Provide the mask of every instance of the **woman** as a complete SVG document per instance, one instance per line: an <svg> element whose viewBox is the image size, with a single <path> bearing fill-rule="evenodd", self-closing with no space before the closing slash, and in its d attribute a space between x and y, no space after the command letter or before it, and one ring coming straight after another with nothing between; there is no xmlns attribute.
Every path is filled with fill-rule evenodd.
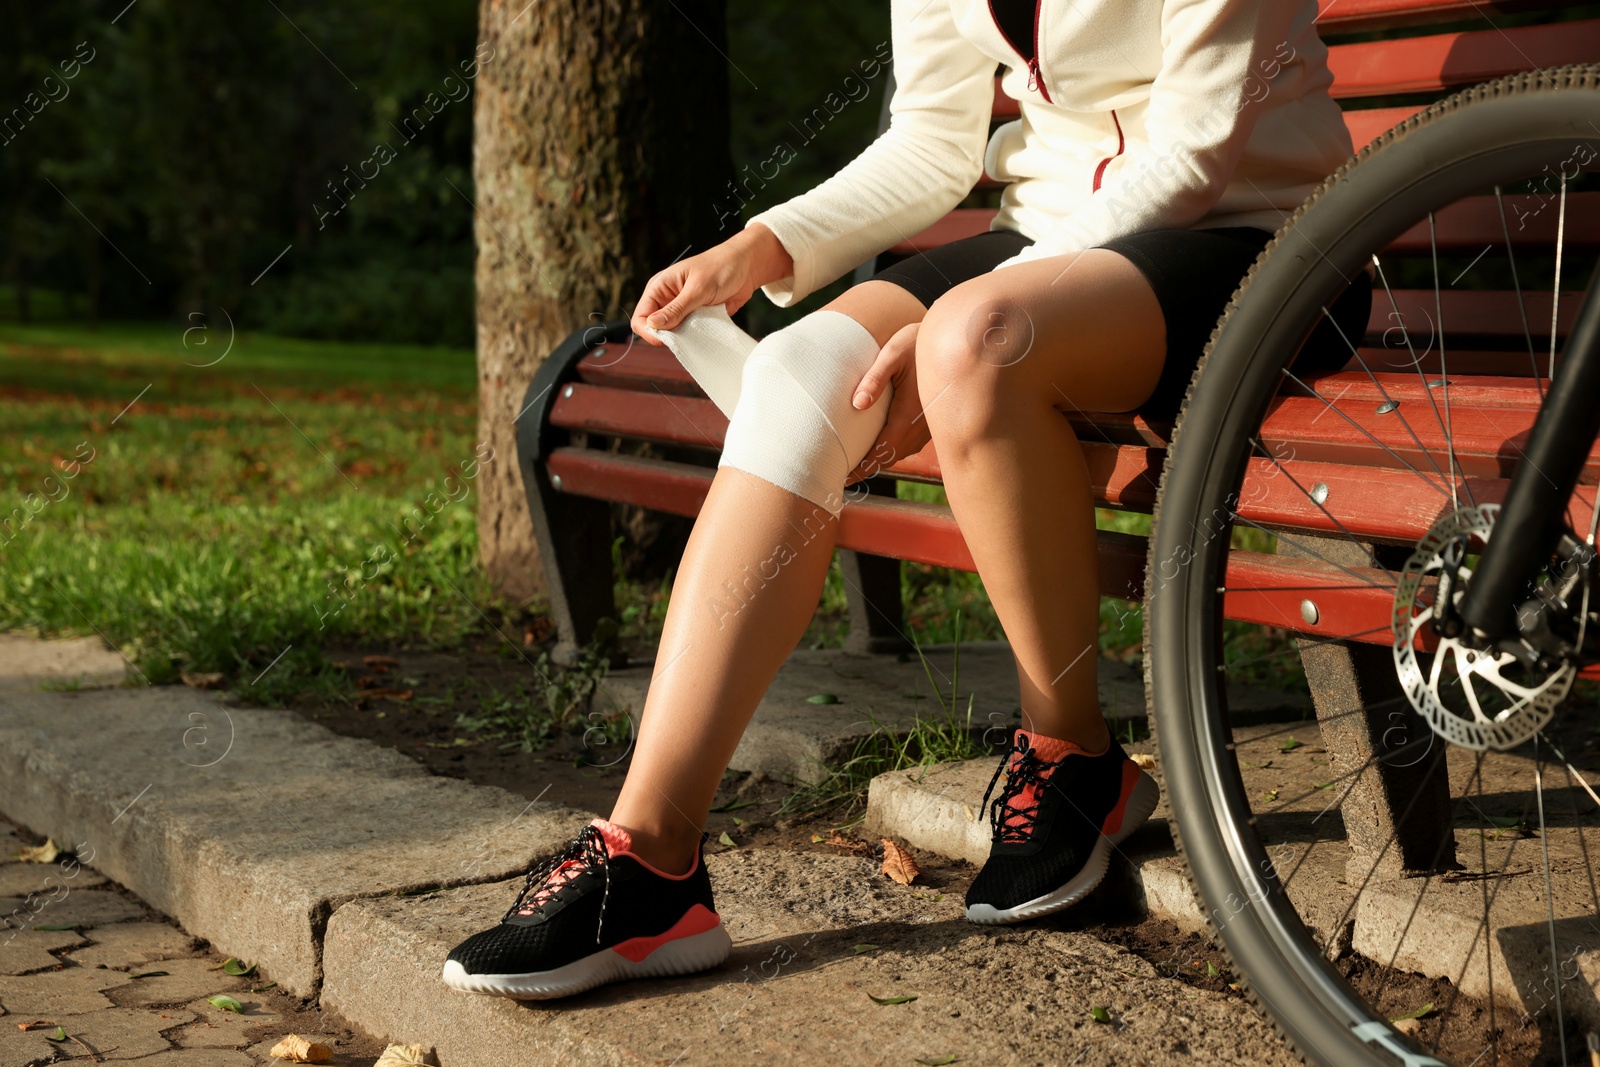
<svg viewBox="0 0 1600 1067"><path fill-rule="evenodd" d="M1099 706L1096 679L1098 604L1094 510L1083 454L1064 411L1174 411L1201 349L1235 287L1279 223L1351 152L1308 0L891 0L895 89L888 131L818 188L750 219L738 235L653 277L632 316L636 334L669 346L731 420L722 460L681 561L631 768L610 819L594 821L564 855L535 871L502 922L452 951L443 978L455 988L526 998L558 997L623 977L685 973L719 964L730 951L702 861L702 829L724 770L761 696L809 623L829 564L846 484L935 442L949 502L1018 662L1023 724L1002 764L1007 781L991 808L992 854L966 896L970 920L1010 924L1078 902L1102 879L1112 847L1150 816L1158 791L1111 737ZM990 231L896 264L758 344L727 318L759 289L786 307L949 212L985 171L1008 184ZM1022 116L987 136L996 64ZM759 567L762 581L738 611L728 609L727 592Z"/></svg>

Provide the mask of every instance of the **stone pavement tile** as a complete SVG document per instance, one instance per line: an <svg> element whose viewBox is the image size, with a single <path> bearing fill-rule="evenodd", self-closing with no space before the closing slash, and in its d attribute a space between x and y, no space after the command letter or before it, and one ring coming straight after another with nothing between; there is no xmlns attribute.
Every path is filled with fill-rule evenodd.
<svg viewBox="0 0 1600 1067"><path fill-rule="evenodd" d="M760 1059L775 1063L902 1064L954 1055L960 1063L1077 1065L1228 1062L1287 1066L1300 1061L1244 1000L1156 977L1148 964L1086 934L1046 927L985 929L964 921L956 894L893 885L863 859L769 850L737 850L708 858L720 908L736 941L731 960L712 972L676 980L624 983L560 1002L529 1004L444 991L437 978L444 955L460 938L498 919L516 884L467 888L422 898L362 900L342 906L328 923L323 1004L371 1032L435 1044L449 1067L494 1067L511 1062L743 1064ZM1108 1026L1091 1021L1090 1007L1108 1008L1116 1022ZM916 996L901 1005L877 1005L870 997Z"/></svg>
<svg viewBox="0 0 1600 1067"><path fill-rule="evenodd" d="M36 913L35 924L99 927L131 920L147 918L151 913L136 900L110 887L71 891L64 898L50 901Z"/></svg>
<svg viewBox="0 0 1600 1067"><path fill-rule="evenodd" d="M103 966L116 970L130 970L151 962L188 954L195 946L196 940L171 925L157 922L127 922L93 928L83 933L88 943L66 952L66 956L82 966L93 967ZM4 952L0 949L0 963L4 963Z"/></svg>
<svg viewBox="0 0 1600 1067"><path fill-rule="evenodd" d="M82 935L75 931L39 931L31 929L0 931L0 975L13 976L59 966L61 962L52 951L85 944Z"/></svg>
<svg viewBox="0 0 1600 1067"><path fill-rule="evenodd" d="M109 983L104 993L114 1003L123 1007L146 1007L156 1005L181 1004L223 993L242 1000L247 998L248 980L223 974L209 957L164 960L148 969L170 972L165 975L133 980L125 973L107 970L100 973L110 976L114 983Z"/></svg>
<svg viewBox="0 0 1600 1067"><path fill-rule="evenodd" d="M50 1018L107 1060L133 1059L171 1048L171 1044L163 1032L184 1022L189 1016L183 1012L172 1012L165 1015L145 1010L113 1008L79 1015L66 1015ZM68 1051L83 1056L83 1049L69 1043Z"/></svg>
<svg viewBox="0 0 1600 1067"><path fill-rule="evenodd" d="M264 1006L262 999L242 990L228 994L238 999L245 1010L240 1014L216 1008L204 997L183 1006L196 1016L195 1022L174 1033L178 1043L186 1047L201 1048L228 1048L243 1049L260 1039L261 1028L274 1026L281 1018L278 1013Z"/></svg>
<svg viewBox="0 0 1600 1067"><path fill-rule="evenodd" d="M77 865L63 866L59 863L43 864L15 862L0 863L0 897L13 897L26 898L31 894L47 898L60 897L64 891L104 884L106 879Z"/></svg>
<svg viewBox="0 0 1600 1067"><path fill-rule="evenodd" d="M0 1004L11 1017L48 1018L58 1015L82 1014L113 1006L102 990L125 980L126 976L118 973L86 968L68 967L61 970L20 977L0 977Z"/></svg>
<svg viewBox="0 0 1600 1067"><path fill-rule="evenodd" d="M80 845L84 860L198 937L209 939L233 955L258 962L269 979L300 995L313 995L320 979L320 932L330 911L351 898L509 877L566 845L591 816L549 802L530 803L505 791L430 775L416 761L364 740L339 737L293 712L232 707L214 694L183 687L8 694L0 704L0 810L20 826ZM76 891L60 907L71 910Z"/></svg>
<svg viewBox="0 0 1600 1067"><path fill-rule="evenodd" d="M0 1021L0 1067L26 1067L49 1062L58 1055L54 1045L45 1036L50 1030L19 1031L10 1016Z"/></svg>
<svg viewBox="0 0 1600 1067"><path fill-rule="evenodd" d="M207 1048L203 1049L187 1048L164 1052L146 1061L149 1067L258 1067L266 1059L258 1060L245 1052ZM284 1061L272 1061L277 1065Z"/></svg>
<svg viewBox="0 0 1600 1067"><path fill-rule="evenodd" d="M98 637L44 640L17 635L0 635L0 688L35 689L43 682L86 684L114 684L126 677L127 661Z"/></svg>

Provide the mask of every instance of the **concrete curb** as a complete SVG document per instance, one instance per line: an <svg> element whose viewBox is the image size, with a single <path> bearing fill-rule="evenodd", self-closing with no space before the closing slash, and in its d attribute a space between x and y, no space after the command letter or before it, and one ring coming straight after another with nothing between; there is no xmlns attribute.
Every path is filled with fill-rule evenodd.
<svg viewBox="0 0 1600 1067"><path fill-rule="evenodd" d="M339 737L291 712L228 707L213 694L178 687L68 692L8 692L0 697L0 810L19 823L79 850L94 866L200 937L260 966L296 994L315 995L322 981L321 943L328 918L339 905L358 898L505 878L564 846L591 815L549 803L530 803L505 791L429 775L416 762L367 742Z"/></svg>

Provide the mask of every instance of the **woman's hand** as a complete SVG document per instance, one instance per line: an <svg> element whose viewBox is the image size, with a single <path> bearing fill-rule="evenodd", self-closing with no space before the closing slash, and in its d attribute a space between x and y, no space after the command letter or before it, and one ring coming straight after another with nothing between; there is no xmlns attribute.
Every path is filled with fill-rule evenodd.
<svg viewBox="0 0 1600 1067"><path fill-rule="evenodd" d="M847 479L847 486L877 474L886 468L921 451L931 438L922 410L916 379L915 349L919 323L912 323L898 330L883 347L878 356L857 387L852 403L857 410L864 410L877 401L889 382L894 388L884 427L877 441Z"/></svg>
<svg viewBox="0 0 1600 1067"><path fill-rule="evenodd" d="M676 327L691 311L704 306L725 305L729 315L737 311L761 285L786 277L793 272L793 261L771 230L757 223L709 250L676 263L657 273L648 283L630 319L633 332L650 344L663 345L651 331Z"/></svg>

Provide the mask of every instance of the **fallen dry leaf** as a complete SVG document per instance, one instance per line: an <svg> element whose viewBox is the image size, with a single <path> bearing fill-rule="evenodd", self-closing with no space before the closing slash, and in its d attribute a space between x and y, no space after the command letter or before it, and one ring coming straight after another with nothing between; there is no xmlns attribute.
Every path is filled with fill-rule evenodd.
<svg viewBox="0 0 1600 1067"><path fill-rule="evenodd" d="M390 1045L384 1051L373 1067L431 1067L432 1059L426 1046L418 1045Z"/></svg>
<svg viewBox="0 0 1600 1067"><path fill-rule="evenodd" d="M1142 769L1147 771L1155 769L1156 765L1156 760L1154 756L1150 754L1140 753L1131 756L1132 761Z"/></svg>
<svg viewBox="0 0 1600 1067"><path fill-rule="evenodd" d="M52 838L48 838L43 845L21 848L17 855L17 859L22 862L46 864L53 863L60 856L61 851Z"/></svg>
<svg viewBox="0 0 1600 1067"><path fill-rule="evenodd" d="M395 658L383 655L369 655L362 657L362 662L376 673L385 673L391 668L397 667L399 663Z"/></svg>
<svg viewBox="0 0 1600 1067"><path fill-rule="evenodd" d="M333 1059L333 1052L327 1045L311 1042L295 1034L289 1034L271 1049L270 1056L275 1059L281 1059L296 1063L327 1063Z"/></svg>
<svg viewBox="0 0 1600 1067"><path fill-rule="evenodd" d="M900 884L910 886L921 872L910 853L887 838L882 838L881 842L884 850L884 859L881 871Z"/></svg>
<svg viewBox="0 0 1600 1067"><path fill-rule="evenodd" d="M182 682L187 686L200 689L216 689L222 687L225 675L221 672L206 672L182 671L180 675Z"/></svg>

